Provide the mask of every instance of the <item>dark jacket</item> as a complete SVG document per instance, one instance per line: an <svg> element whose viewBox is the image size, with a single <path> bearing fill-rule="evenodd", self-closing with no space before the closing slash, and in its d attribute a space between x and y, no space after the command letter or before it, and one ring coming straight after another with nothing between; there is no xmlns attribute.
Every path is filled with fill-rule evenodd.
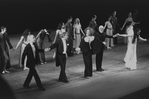
<svg viewBox="0 0 149 99"><path fill-rule="evenodd" d="M24 52L23 52L23 55L22 55L22 64L24 64L24 60L26 55L27 56L27 62L26 65L27 67L32 68L32 67L35 67L35 64L36 64L36 54L34 58L34 54L33 54L33 51L32 48L30 44L27 44L27 46L25 48ZM35 50L35 51L37 51ZM35 53L36 53L36 52Z"/></svg>
<svg viewBox="0 0 149 99"><path fill-rule="evenodd" d="M91 43L91 45L90 43L91 48L90 50L89 43L84 41L84 36L82 39L80 45L81 51L84 53L90 53L91 51L92 54L96 54L100 52L102 46L102 42L99 38L99 35L98 34L93 36L96 37L94 39Z"/></svg>
<svg viewBox="0 0 149 99"><path fill-rule="evenodd" d="M62 55L67 56L64 54L63 53L64 50L63 49L63 44L62 39L57 39L55 43L50 46L50 50L54 49L55 47L56 49L56 66L58 66L62 64L63 63L59 63L63 61L64 60L58 57L60 56L64 56ZM65 58L67 57L62 57ZM67 45L67 44L66 43L66 45Z"/></svg>
<svg viewBox="0 0 149 99"><path fill-rule="evenodd" d="M3 34L4 42L5 46L5 50L8 50L7 43L9 47L11 50L13 47L9 39L7 32Z"/></svg>
<svg viewBox="0 0 149 99"><path fill-rule="evenodd" d="M92 54L96 54L99 53L102 47L102 43L103 44L99 37L99 35L95 35L95 37L93 41L91 42Z"/></svg>
<svg viewBox="0 0 149 99"><path fill-rule="evenodd" d="M57 41L56 39L56 42L50 46L51 51L52 49L57 48L56 51L56 53L60 55L63 54L63 44L62 39L58 39Z"/></svg>
<svg viewBox="0 0 149 99"><path fill-rule="evenodd" d="M85 53L89 53L91 49L90 50L89 43L84 41L84 37L85 38L84 36L81 40L80 46L79 46L82 52Z"/></svg>

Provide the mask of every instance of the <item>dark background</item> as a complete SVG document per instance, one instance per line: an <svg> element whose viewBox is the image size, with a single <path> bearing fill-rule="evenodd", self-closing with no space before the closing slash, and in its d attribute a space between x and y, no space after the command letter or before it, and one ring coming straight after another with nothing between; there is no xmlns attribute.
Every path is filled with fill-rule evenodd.
<svg viewBox="0 0 149 99"><path fill-rule="evenodd" d="M148 12L149 4L148 0L0 0L0 26L6 26L10 35L12 34L16 34L21 33L26 29L30 29L32 31L38 31L43 28L55 30L56 29L59 22L66 22L68 17L72 16L74 20L77 17L79 17L81 21L82 27L83 29L87 27L92 16L95 14L98 16L97 20L97 24L99 25L103 25L108 18L113 12L115 9L117 12L117 17L121 28L129 12L133 12L136 8L139 11L138 16L138 18L141 23L139 26L141 28L142 32L142 36L148 37L148 31L149 33L148 26Z"/></svg>

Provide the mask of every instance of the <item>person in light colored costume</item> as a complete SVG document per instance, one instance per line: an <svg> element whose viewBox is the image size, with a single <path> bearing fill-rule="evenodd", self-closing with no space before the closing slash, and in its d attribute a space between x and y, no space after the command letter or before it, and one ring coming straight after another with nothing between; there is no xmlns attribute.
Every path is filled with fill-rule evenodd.
<svg viewBox="0 0 149 99"><path fill-rule="evenodd" d="M126 68L132 70L137 69L137 56L136 51L137 43L138 39L140 39L144 41L146 41L146 39L141 38L139 34L140 34L141 30L140 32L140 29L136 29L134 32L133 26L136 24L133 22L131 22L126 31L128 33L126 34L119 34L119 36L127 37L128 38L127 49L124 59L125 64Z"/></svg>

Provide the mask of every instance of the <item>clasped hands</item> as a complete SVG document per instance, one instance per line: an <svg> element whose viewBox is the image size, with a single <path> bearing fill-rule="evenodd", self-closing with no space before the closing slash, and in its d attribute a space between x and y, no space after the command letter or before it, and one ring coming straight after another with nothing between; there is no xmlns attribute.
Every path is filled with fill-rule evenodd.
<svg viewBox="0 0 149 99"><path fill-rule="evenodd" d="M75 49L77 54L78 54L82 51L81 50L79 47Z"/></svg>
<svg viewBox="0 0 149 99"><path fill-rule="evenodd" d="M45 48L44 51L46 52L50 51L50 48Z"/></svg>
<svg viewBox="0 0 149 99"><path fill-rule="evenodd" d="M113 34L113 38L117 37L121 34L118 33L114 35Z"/></svg>

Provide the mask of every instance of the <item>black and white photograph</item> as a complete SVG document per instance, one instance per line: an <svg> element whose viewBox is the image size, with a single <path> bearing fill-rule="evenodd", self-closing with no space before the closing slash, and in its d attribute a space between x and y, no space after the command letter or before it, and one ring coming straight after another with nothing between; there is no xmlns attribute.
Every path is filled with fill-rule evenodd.
<svg viewBox="0 0 149 99"><path fill-rule="evenodd" d="M149 99L149 29L148 25L149 19L149 0L0 0L0 99Z"/></svg>

